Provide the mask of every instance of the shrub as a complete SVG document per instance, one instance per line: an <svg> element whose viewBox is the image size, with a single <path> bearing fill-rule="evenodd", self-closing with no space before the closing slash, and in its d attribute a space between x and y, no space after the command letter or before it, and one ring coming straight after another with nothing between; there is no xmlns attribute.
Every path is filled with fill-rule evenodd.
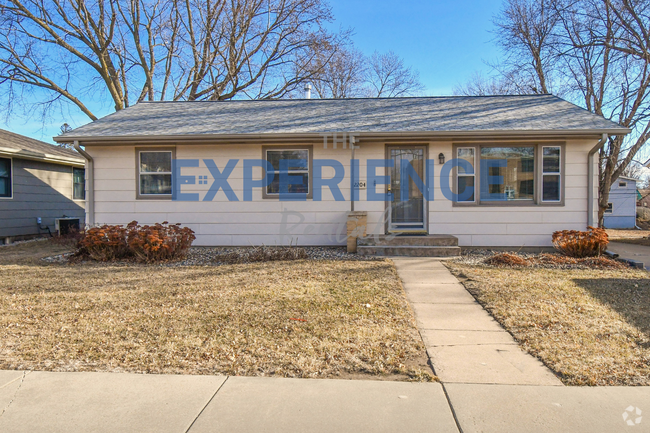
<svg viewBox="0 0 650 433"><path fill-rule="evenodd" d="M130 251L134 256L137 261L148 263L175 260L185 257L186 254L192 243L196 238L193 231L186 227L181 227L180 223L171 225L165 222L151 226L140 226L134 221L127 226L127 241Z"/></svg>
<svg viewBox="0 0 650 433"><path fill-rule="evenodd" d="M156 224L152 226L140 226L134 221L127 226L127 241L130 250L137 261L146 263L161 262L183 258L196 238L192 230L179 224L170 224L166 221L161 224Z"/></svg>
<svg viewBox="0 0 650 433"><path fill-rule="evenodd" d="M179 224L169 225L166 221L161 224L141 226L134 220L125 227L114 225L106 225L91 228L85 231L78 243L77 257L85 257L99 261L108 261L134 259L139 262L152 263L173 260L184 257L195 238L193 231L187 227L183 228Z"/></svg>
<svg viewBox="0 0 650 433"><path fill-rule="evenodd" d="M530 266L530 261L522 257L515 254L507 253L498 253L487 259L483 262L488 265L501 267L524 266Z"/></svg>
<svg viewBox="0 0 650 433"><path fill-rule="evenodd" d="M561 266L579 265L590 268L599 269L625 269L629 267L626 264L603 256L595 257L576 258L555 254L541 254L534 258L533 262L540 265Z"/></svg>
<svg viewBox="0 0 650 433"><path fill-rule="evenodd" d="M64 246L69 247L77 247L80 240L84 237L84 232L76 228L70 228L68 232L63 235L57 234L50 238L53 243Z"/></svg>
<svg viewBox="0 0 650 433"><path fill-rule="evenodd" d="M600 228L588 227L588 231L574 231L570 230L564 231L560 231L553 233L552 240L555 248L563 254L570 257L574 257L578 258L599 256L605 252L608 244L608 236L605 230Z"/></svg>
<svg viewBox="0 0 650 433"><path fill-rule="evenodd" d="M93 260L102 261L109 261L123 259L129 256L129 251L126 239L127 229L120 226L102 225L104 226L90 228L85 231L78 243L78 250L77 255L88 257Z"/></svg>
<svg viewBox="0 0 650 433"><path fill-rule="evenodd" d="M277 247L271 248L264 246L259 247L255 247L247 251L234 252L218 255L215 259L216 262L228 264L235 264L259 262L282 261L306 259L309 257L305 249L296 247Z"/></svg>
<svg viewBox="0 0 650 433"><path fill-rule="evenodd" d="M637 210L637 219L641 221L650 221L650 208L642 207L638 207Z"/></svg>

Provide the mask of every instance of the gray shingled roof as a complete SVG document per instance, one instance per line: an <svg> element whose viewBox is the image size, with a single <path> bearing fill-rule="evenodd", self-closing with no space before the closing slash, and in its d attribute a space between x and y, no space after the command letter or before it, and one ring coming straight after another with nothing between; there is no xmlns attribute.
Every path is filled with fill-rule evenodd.
<svg viewBox="0 0 650 433"><path fill-rule="evenodd" d="M83 164L85 161L83 157L75 151L67 149L5 130L0 129L0 153L12 155L18 157L22 156L26 158L48 160L55 162L71 162Z"/></svg>
<svg viewBox="0 0 650 433"><path fill-rule="evenodd" d="M331 132L394 133L517 131L594 131L626 133L625 128L552 95L532 95L526 96L459 97L396 98L386 99L274 100L203 102L163 102L141 103L76 129L63 137L87 138L222 135L245 134L314 134Z"/></svg>

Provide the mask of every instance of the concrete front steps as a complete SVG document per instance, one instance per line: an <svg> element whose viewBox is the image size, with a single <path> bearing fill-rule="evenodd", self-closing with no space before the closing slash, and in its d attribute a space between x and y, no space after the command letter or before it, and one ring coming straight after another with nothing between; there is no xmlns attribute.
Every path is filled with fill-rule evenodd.
<svg viewBox="0 0 650 433"><path fill-rule="evenodd" d="M357 252L359 255L372 256L395 256L418 257L452 257L459 256L461 251L456 237L449 235L408 235L371 235L357 239Z"/></svg>

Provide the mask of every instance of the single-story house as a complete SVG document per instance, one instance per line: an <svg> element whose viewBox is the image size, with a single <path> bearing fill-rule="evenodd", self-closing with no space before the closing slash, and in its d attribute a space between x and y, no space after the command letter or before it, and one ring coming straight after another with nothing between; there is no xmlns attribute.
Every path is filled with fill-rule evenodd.
<svg viewBox="0 0 650 433"><path fill-rule="evenodd" d="M166 221L190 226L197 234L196 244L209 246L238 245L345 245L347 218L363 214L368 235L452 235L461 246L549 247L554 230L583 229L597 222L597 151L610 135L628 134L630 130L552 95L525 96L443 97L320 100L314 99L190 102L143 102L61 135L54 140L74 142L88 160L87 224L123 224L136 220L143 224ZM292 178L288 186L278 179Z"/></svg>
<svg viewBox="0 0 650 433"><path fill-rule="evenodd" d="M7 243L11 241L41 235L53 234L60 229L64 230L75 222L82 225L85 218L85 160L77 152L4 130L0 130L0 242Z"/></svg>
<svg viewBox="0 0 650 433"><path fill-rule="evenodd" d="M632 229L636 227L637 204L638 195L637 186L637 179L621 176L614 182L610 188L608 206L604 214L604 227L614 229Z"/></svg>

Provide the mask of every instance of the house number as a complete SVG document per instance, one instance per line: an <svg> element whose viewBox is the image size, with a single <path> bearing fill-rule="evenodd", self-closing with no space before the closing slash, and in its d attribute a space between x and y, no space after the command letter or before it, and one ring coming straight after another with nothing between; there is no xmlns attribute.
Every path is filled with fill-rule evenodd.
<svg viewBox="0 0 650 433"><path fill-rule="evenodd" d="M358 182L354 182L354 188L360 189L361 190L366 189L366 182L364 181L360 181Z"/></svg>

